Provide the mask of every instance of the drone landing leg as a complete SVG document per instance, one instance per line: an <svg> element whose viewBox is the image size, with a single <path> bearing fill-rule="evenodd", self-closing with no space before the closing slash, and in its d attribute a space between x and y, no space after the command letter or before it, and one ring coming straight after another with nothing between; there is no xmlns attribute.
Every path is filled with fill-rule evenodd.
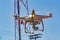
<svg viewBox="0 0 60 40"><path fill-rule="evenodd" d="M43 21L41 21L42 23L42 33L44 30L44 25Z"/></svg>

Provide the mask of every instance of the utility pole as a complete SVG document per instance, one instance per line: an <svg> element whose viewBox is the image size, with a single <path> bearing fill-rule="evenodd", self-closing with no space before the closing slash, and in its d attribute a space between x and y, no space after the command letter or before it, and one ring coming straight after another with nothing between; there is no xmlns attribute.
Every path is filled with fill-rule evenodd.
<svg viewBox="0 0 60 40"><path fill-rule="evenodd" d="M18 32L19 39L17 40L21 40L21 31L20 24L20 20L18 20L18 30L19 34ZM17 0L17 9L18 17L20 17L20 4L19 6L20 2L21 1Z"/></svg>

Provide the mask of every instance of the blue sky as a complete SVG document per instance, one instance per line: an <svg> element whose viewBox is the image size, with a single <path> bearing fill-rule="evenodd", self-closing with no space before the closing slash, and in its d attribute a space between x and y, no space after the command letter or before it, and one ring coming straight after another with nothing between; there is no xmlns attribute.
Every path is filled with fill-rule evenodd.
<svg viewBox="0 0 60 40"><path fill-rule="evenodd" d="M37 40L59 40L60 39L60 31L59 30L60 30L60 0L29 0L29 11L31 13L32 9L40 10L38 12L36 12L36 14L40 15L40 14L44 14L45 15L45 14L47 15L46 12L49 11L52 13L53 17L51 18L42 20L44 21L44 25L45 25L45 31L43 32L43 35L41 39L37 39ZM0 0L0 40L14 40L14 18L12 16L14 14L14 11L13 11L13 2L14 0ZM22 30L22 40L23 40L25 39L28 40L27 34L24 33ZM21 15L23 15L23 13L26 15L26 13L25 13L25 8L23 7L23 5L21 5ZM40 12L41 9L42 11L46 11L45 13L44 12ZM27 39L26 38L27 37ZM24 12L23 12L24 11ZM23 30L23 29L22 29Z"/></svg>

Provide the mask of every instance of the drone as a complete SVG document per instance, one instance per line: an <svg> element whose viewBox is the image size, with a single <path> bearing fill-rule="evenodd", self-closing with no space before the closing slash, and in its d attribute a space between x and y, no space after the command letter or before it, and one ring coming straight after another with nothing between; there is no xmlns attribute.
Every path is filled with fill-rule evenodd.
<svg viewBox="0 0 60 40"><path fill-rule="evenodd" d="M27 33L34 33L34 30L39 30L39 29L40 28L35 26L41 23L42 23L42 29L40 31L44 32L42 31L44 31L44 26L43 19L51 18L52 16L52 14L50 12L49 15L37 15L35 14L35 10L32 10L32 14L24 17L20 17L16 15L14 15L15 19L18 20L23 20L19 23L22 24L24 24L26 34ZM32 25L33 32L29 32L26 30L28 30L26 26L27 26L28 22L31 26Z"/></svg>

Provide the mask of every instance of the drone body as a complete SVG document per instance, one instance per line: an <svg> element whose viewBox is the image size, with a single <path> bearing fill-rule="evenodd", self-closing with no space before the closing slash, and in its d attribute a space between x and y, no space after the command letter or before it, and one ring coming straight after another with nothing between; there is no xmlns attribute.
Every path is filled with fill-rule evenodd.
<svg viewBox="0 0 60 40"><path fill-rule="evenodd" d="M33 14L25 17L22 17L14 16L16 20L24 20L26 22L24 23L23 21L20 23L25 24L25 29L27 29L26 26L27 23L29 23L34 26L31 27L35 30L38 30L39 28L35 26L38 24L42 23L42 30L39 31L44 31L44 28L43 19L49 18L53 17L52 16L51 12L49 15L45 16L46 15L36 15L34 10L33 9L32 13Z"/></svg>

